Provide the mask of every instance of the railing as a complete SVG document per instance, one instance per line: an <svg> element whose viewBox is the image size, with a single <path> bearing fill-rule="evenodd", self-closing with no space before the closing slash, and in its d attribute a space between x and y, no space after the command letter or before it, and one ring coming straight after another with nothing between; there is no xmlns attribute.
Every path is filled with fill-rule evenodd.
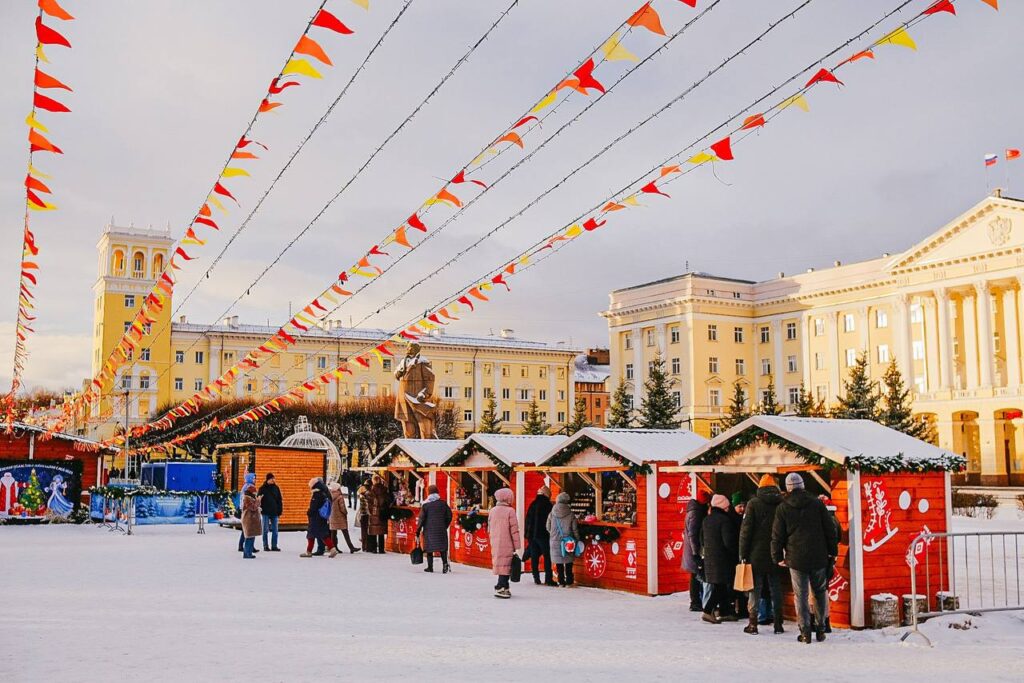
<svg viewBox="0 0 1024 683"><path fill-rule="evenodd" d="M930 640L917 628L921 620L939 615L1024 610L1024 587L1021 582L1024 568L1024 532L981 532L933 533L925 531L913 539L907 550L907 562L910 568L911 592L908 609L911 629L901 640L917 634L930 645ZM919 575L922 571L924 592L919 594Z"/></svg>

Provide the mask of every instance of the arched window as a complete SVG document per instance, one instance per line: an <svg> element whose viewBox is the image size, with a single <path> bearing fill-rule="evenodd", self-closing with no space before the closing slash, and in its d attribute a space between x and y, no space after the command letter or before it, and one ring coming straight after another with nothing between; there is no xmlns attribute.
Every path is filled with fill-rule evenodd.
<svg viewBox="0 0 1024 683"><path fill-rule="evenodd" d="M161 253L157 253L153 259L153 267L152 271L153 275L153 278L157 278L164 268L164 255Z"/></svg>
<svg viewBox="0 0 1024 683"><path fill-rule="evenodd" d="M145 255L140 251L134 253L132 264L132 278L145 278Z"/></svg>
<svg viewBox="0 0 1024 683"><path fill-rule="evenodd" d="M125 271L125 253L119 249L113 252L111 260L111 271L114 276L123 276Z"/></svg>

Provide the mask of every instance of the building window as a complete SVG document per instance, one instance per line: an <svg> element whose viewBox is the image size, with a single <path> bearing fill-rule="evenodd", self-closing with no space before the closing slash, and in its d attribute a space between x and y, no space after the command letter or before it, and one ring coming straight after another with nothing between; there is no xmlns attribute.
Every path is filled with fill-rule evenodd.
<svg viewBox="0 0 1024 683"><path fill-rule="evenodd" d="M464 388L464 399L472 399L473 397L473 388L469 386L465 387Z"/></svg>
<svg viewBox="0 0 1024 683"><path fill-rule="evenodd" d="M491 375L493 372L493 363L483 363L483 371L484 375Z"/></svg>
<svg viewBox="0 0 1024 683"><path fill-rule="evenodd" d="M131 326L132 322L133 321L125 321L124 324L124 332L127 333Z"/></svg>
<svg viewBox="0 0 1024 683"><path fill-rule="evenodd" d="M127 360L131 362L134 358L134 348L129 348L127 352Z"/></svg>
<svg viewBox="0 0 1024 683"><path fill-rule="evenodd" d="M150 361L151 357L151 353L150 348L142 348L140 351L140 361L144 361L146 362Z"/></svg>
<svg viewBox="0 0 1024 683"><path fill-rule="evenodd" d="M735 359L735 373L741 376L745 374L745 359Z"/></svg>
<svg viewBox="0 0 1024 683"><path fill-rule="evenodd" d="M915 340L912 344L912 352L914 360L924 360L925 356L925 346L924 341L919 340Z"/></svg>
<svg viewBox="0 0 1024 683"><path fill-rule="evenodd" d="M139 386L140 390L148 390L150 387L150 377L147 373L143 375L140 375L140 379Z"/></svg>
<svg viewBox="0 0 1024 683"><path fill-rule="evenodd" d="M195 364L200 364L200 365L204 363L204 351L195 351L194 358Z"/></svg>
<svg viewBox="0 0 1024 683"><path fill-rule="evenodd" d="M624 401L625 407L631 411L634 407L634 398L632 394L627 394Z"/></svg>
<svg viewBox="0 0 1024 683"><path fill-rule="evenodd" d="M761 343L770 343L770 328L767 326L762 326L760 329L760 339Z"/></svg>
<svg viewBox="0 0 1024 683"><path fill-rule="evenodd" d="M557 393L557 399L560 403L565 401L565 391L563 390L558 390Z"/></svg>
<svg viewBox="0 0 1024 683"><path fill-rule="evenodd" d="M455 387L449 386L444 386L442 390L443 392L443 398L448 399L453 399L455 396Z"/></svg>
<svg viewBox="0 0 1024 683"><path fill-rule="evenodd" d="M625 366L625 380L634 380L634 365L631 363L627 363Z"/></svg>
<svg viewBox="0 0 1024 683"><path fill-rule="evenodd" d="M234 357L234 352L233 352L228 351L223 353L223 359L225 362L229 362L233 361Z"/></svg>
<svg viewBox="0 0 1024 683"><path fill-rule="evenodd" d="M888 319L887 312L883 310L876 310L875 315L876 328L888 328Z"/></svg>
<svg viewBox="0 0 1024 683"><path fill-rule="evenodd" d="M542 389L538 391L538 399L542 401L548 400L547 399L547 390L543 389Z"/></svg>
<svg viewBox="0 0 1024 683"><path fill-rule="evenodd" d="M816 398L819 403L822 403L826 401L828 393L828 385L817 385L815 390Z"/></svg>
<svg viewBox="0 0 1024 683"><path fill-rule="evenodd" d="M856 364L857 356L856 349L850 348L845 351L846 361L846 367L852 367Z"/></svg>
<svg viewBox="0 0 1024 683"><path fill-rule="evenodd" d="M558 379L565 379L566 377L566 368L564 367L559 367L557 371L556 375Z"/></svg>
<svg viewBox="0 0 1024 683"><path fill-rule="evenodd" d="M681 392L677 391L672 392L672 396L673 406L677 409L681 407Z"/></svg>
<svg viewBox="0 0 1024 683"><path fill-rule="evenodd" d="M175 351L175 363L181 364L184 363L184 351Z"/></svg>
<svg viewBox="0 0 1024 683"><path fill-rule="evenodd" d="M814 364L816 370L823 370L825 366L824 365L824 359L822 353L816 352L814 355Z"/></svg>
<svg viewBox="0 0 1024 683"><path fill-rule="evenodd" d="M708 371L713 374L717 374L719 370L718 359L717 357L709 357L708 366Z"/></svg>
<svg viewBox="0 0 1024 683"><path fill-rule="evenodd" d="M501 396L503 400L507 400L511 398L510 397L511 393L509 388L502 388L501 392Z"/></svg>
<svg viewBox="0 0 1024 683"><path fill-rule="evenodd" d="M814 318L814 324L815 336L819 337L825 335L825 323L824 319L820 318Z"/></svg>
<svg viewBox="0 0 1024 683"><path fill-rule="evenodd" d="M509 422L511 419L510 415L510 411L502 411L501 418L502 422Z"/></svg>
<svg viewBox="0 0 1024 683"><path fill-rule="evenodd" d="M527 422L528 418L528 412L526 411L521 411L520 414L520 422L524 422L523 423Z"/></svg>
<svg viewBox="0 0 1024 683"><path fill-rule="evenodd" d="M203 387L203 380L200 378L198 378L194 380L194 390L198 392L198 391L202 391Z"/></svg>
<svg viewBox="0 0 1024 683"><path fill-rule="evenodd" d="M134 308L135 304L135 294L124 294L124 308Z"/></svg>
<svg viewBox="0 0 1024 683"><path fill-rule="evenodd" d="M483 397L489 399L494 397L494 392L493 388L489 387L484 387L483 392Z"/></svg>
<svg viewBox="0 0 1024 683"><path fill-rule="evenodd" d="M255 386L253 382L252 381L248 381L247 383L246 381L245 389L248 394L252 394L255 390Z"/></svg>
<svg viewBox="0 0 1024 683"><path fill-rule="evenodd" d="M562 423L566 422L566 413L563 411L558 411L557 416L557 422Z"/></svg>
<svg viewBox="0 0 1024 683"><path fill-rule="evenodd" d="M594 399L594 406L597 408L601 408L602 404L602 399L598 397Z"/></svg>
<svg viewBox="0 0 1024 683"><path fill-rule="evenodd" d="M653 347L655 344L655 335L654 330L646 330L646 345L649 347Z"/></svg>
<svg viewBox="0 0 1024 683"><path fill-rule="evenodd" d="M655 363L654 361L648 361L648 367L647 365L648 373L648 375L652 373L654 369Z"/></svg>
<svg viewBox="0 0 1024 683"><path fill-rule="evenodd" d="M317 369L326 369L327 364L327 360L326 356L317 356Z"/></svg>
<svg viewBox="0 0 1024 683"><path fill-rule="evenodd" d="M917 376L915 379L915 388L918 393L925 393L927 388L927 384L925 376Z"/></svg>
<svg viewBox="0 0 1024 683"><path fill-rule="evenodd" d="M798 371L797 356L795 355L789 355L787 358L787 372L794 373Z"/></svg>
<svg viewBox="0 0 1024 683"><path fill-rule="evenodd" d="M183 391L183 378L177 376L174 380L174 391Z"/></svg>
<svg viewBox="0 0 1024 683"><path fill-rule="evenodd" d="M716 422L711 425L710 429L710 433L712 437L717 437L723 432L722 425Z"/></svg>
<svg viewBox="0 0 1024 683"><path fill-rule="evenodd" d="M469 362L465 363L464 364L464 374L467 375L471 375L473 372L473 363Z"/></svg>
<svg viewBox="0 0 1024 683"><path fill-rule="evenodd" d="M853 314L846 313L843 317L843 330L848 333L855 331L855 318Z"/></svg>
<svg viewBox="0 0 1024 683"><path fill-rule="evenodd" d="M121 388L125 390L130 390L132 387L132 379L131 375L125 374L121 378Z"/></svg>
<svg viewBox="0 0 1024 683"><path fill-rule="evenodd" d="M517 393L518 395L518 400L522 401L526 401L530 400L530 389L519 389Z"/></svg>
<svg viewBox="0 0 1024 683"><path fill-rule="evenodd" d="M740 299L741 297L741 293L737 291L733 291L732 294L734 299Z"/></svg>
<svg viewBox="0 0 1024 683"><path fill-rule="evenodd" d="M444 365L444 374L450 375L453 374L454 368L454 364L451 362L446 362Z"/></svg>
<svg viewBox="0 0 1024 683"><path fill-rule="evenodd" d="M676 357L671 359L671 373L674 375L679 375L681 371L681 363L680 358Z"/></svg>
<svg viewBox="0 0 1024 683"><path fill-rule="evenodd" d="M786 340L797 340L797 324L794 322L787 322L786 325Z"/></svg>
<svg viewBox="0 0 1024 683"><path fill-rule="evenodd" d="M540 366L538 369L538 377L541 379L546 379L548 375L548 368L544 366Z"/></svg>
<svg viewBox="0 0 1024 683"><path fill-rule="evenodd" d="M890 363L890 355L888 346L883 344L884 345L878 345L877 350L877 358L879 363Z"/></svg>
<svg viewBox="0 0 1024 683"><path fill-rule="evenodd" d="M463 421L468 422L473 422L473 410L464 410L463 417Z"/></svg>
<svg viewBox="0 0 1024 683"><path fill-rule="evenodd" d="M680 329L677 325L670 328L670 341L674 344L679 343L680 339Z"/></svg>
<svg viewBox="0 0 1024 683"><path fill-rule="evenodd" d="M708 297L713 297L717 296L715 290L711 289L707 289L706 292Z"/></svg>
<svg viewBox="0 0 1024 683"><path fill-rule="evenodd" d="M624 336L624 349L628 350L632 349L633 345L632 344L632 336L628 334Z"/></svg>
<svg viewBox="0 0 1024 683"><path fill-rule="evenodd" d="M912 304L910 308L910 323L923 323L923 307L919 304Z"/></svg>
<svg viewBox="0 0 1024 683"><path fill-rule="evenodd" d="M741 327L734 327L734 342L739 343L744 343L744 329Z"/></svg>
<svg viewBox="0 0 1024 683"><path fill-rule="evenodd" d="M548 415L546 411L540 411L539 414L541 422L547 423L547 417Z"/></svg>
<svg viewBox="0 0 1024 683"><path fill-rule="evenodd" d="M390 372L393 367L393 363L391 359L383 359L382 364L382 370Z"/></svg>
<svg viewBox="0 0 1024 683"><path fill-rule="evenodd" d="M721 390L716 388L717 389L709 389L708 395L710 407L721 407Z"/></svg>
<svg viewBox="0 0 1024 683"><path fill-rule="evenodd" d="M501 368L501 376L504 377L510 377L510 367L504 364Z"/></svg>
<svg viewBox="0 0 1024 683"><path fill-rule="evenodd" d="M707 335L709 341L718 341L717 324L709 324L707 327Z"/></svg>
<svg viewBox="0 0 1024 683"><path fill-rule="evenodd" d="M770 389L762 389L760 392L761 402L762 406L766 404L771 400L772 390Z"/></svg>
<svg viewBox="0 0 1024 683"><path fill-rule="evenodd" d="M152 331L152 325L151 323L147 323L143 325L143 333L146 335L150 335Z"/></svg>
<svg viewBox="0 0 1024 683"><path fill-rule="evenodd" d="M788 390L788 401L789 405L794 406L798 404L800 400L800 391L799 387L789 387Z"/></svg>
<svg viewBox="0 0 1024 683"><path fill-rule="evenodd" d="M772 374L772 370L771 363L770 359L761 359L761 374L766 376Z"/></svg>

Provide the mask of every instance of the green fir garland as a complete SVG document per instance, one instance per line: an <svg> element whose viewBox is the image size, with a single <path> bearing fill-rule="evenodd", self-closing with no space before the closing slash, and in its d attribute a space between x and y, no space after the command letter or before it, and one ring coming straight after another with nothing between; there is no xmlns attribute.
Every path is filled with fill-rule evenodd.
<svg viewBox="0 0 1024 683"><path fill-rule="evenodd" d="M403 508L391 508L389 515L389 519L393 521L397 521L409 519L413 516L413 512L411 510Z"/></svg>
<svg viewBox="0 0 1024 683"><path fill-rule="evenodd" d="M222 503L238 493L223 490L213 491L167 491L151 486L140 486L131 488L114 486L95 486L88 489L88 493L104 497L111 500L120 500L142 496L181 497L192 497L207 496L211 502Z"/></svg>
<svg viewBox="0 0 1024 683"><path fill-rule="evenodd" d="M652 469L649 464L636 464L600 443L586 436L583 436L574 440L562 448L544 463L545 466L563 466L578 454L588 449L592 448L627 467L629 475L634 476L641 474L652 474Z"/></svg>
<svg viewBox="0 0 1024 683"><path fill-rule="evenodd" d="M477 449L481 452L495 465L498 472L507 477L511 474L512 468L490 453L476 444L467 443L462 447L440 466L442 469L446 467L458 467L463 465L470 455Z"/></svg>
<svg viewBox="0 0 1024 683"><path fill-rule="evenodd" d="M465 531L474 532L485 527L488 520L486 516L474 511L462 516L458 518L457 525Z"/></svg>
<svg viewBox="0 0 1024 683"><path fill-rule="evenodd" d="M621 535L620 531L616 527L597 524L578 524L581 537L585 540L595 540L601 542L612 542L618 540Z"/></svg>

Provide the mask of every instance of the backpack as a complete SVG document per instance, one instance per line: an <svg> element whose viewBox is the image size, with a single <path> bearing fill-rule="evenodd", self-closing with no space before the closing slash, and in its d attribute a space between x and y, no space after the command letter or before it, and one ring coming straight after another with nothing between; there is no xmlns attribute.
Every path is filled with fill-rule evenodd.
<svg viewBox="0 0 1024 683"><path fill-rule="evenodd" d="M331 510L331 499L328 497L318 510L320 517L327 521L330 518Z"/></svg>
<svg viewBox="0 0 1024 683"><path fill-rule="evenodd" d="M561 554L565 557L577 557L582 556L584 549L583 544L577 541L574 537L565 535L560 523L558 516L554 517L560 540L560 546Z"/></svg>

